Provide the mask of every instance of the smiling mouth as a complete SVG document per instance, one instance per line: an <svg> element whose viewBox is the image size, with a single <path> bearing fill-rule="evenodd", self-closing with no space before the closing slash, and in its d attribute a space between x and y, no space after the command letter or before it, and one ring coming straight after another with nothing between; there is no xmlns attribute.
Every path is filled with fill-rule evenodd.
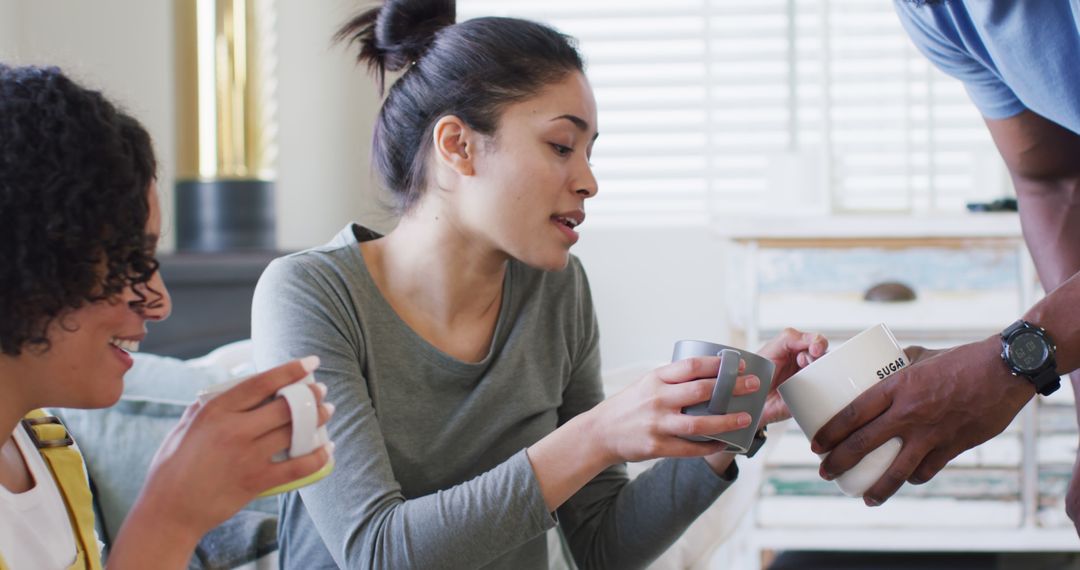
<svg viewBox="0 0 1080 570"><path fill-rule="evenodd" d="M557 222L567 226L568 228L573 229L577 227L579 223L578 221L574 219L561 216L553 216L553 219Z"/></svg>
<svg viewBox="0 0 1080 570"><path fill-rule="evenodd" d="M129 353L134 352L138 352L140 344L140 342L135 340L127 340L114 337L109 342L109 344Z"/></svg>

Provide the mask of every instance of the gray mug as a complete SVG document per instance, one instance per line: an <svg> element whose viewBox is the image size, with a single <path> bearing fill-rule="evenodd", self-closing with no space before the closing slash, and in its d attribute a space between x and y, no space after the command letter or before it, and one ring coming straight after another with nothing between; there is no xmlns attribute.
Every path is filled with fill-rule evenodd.
<svg viewBox="0 0 1080 570"><path fill-rule="evenodd" d="M751 425L738 430L704 436L687 436L686 440L699 441L715 440L728 444L728 451L744 454L748 451L758 428L766 399L772 382L775 366L770 360L747 350L709 342L692 340L681 340L675 343L672 362L699 356L721 356L721 364L715 388L709 401L682 408L683 413L691 415L714 415L743 412L750 413ZM745 375L756 375L760 380L761 386L755 393L741 396L733 396L740 359L746 362Z"/></svg>

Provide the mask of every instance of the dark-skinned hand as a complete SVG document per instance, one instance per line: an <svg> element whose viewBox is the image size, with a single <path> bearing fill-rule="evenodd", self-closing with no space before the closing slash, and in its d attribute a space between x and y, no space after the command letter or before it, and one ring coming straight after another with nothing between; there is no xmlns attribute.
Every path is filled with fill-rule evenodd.
<svg viewBox="0 0 1080 570"><path fill-rule="evenodd" d="M822 462L820 472L823 478L831 480L853 467L867 454L893 437L900 437L904 446L887 471L864 495L865 504L873 507L884 503L906 482L920 484L930 480L950 461L963 452L990 439L1003 431L1035 393L1033 385L1010 374L1000 359L1000 339L995 337L945 350L931 350L912 346L906 351L913 364L888 377L863 393L824 425L813 438L812 448L815 453L830 453Z"/></svg>

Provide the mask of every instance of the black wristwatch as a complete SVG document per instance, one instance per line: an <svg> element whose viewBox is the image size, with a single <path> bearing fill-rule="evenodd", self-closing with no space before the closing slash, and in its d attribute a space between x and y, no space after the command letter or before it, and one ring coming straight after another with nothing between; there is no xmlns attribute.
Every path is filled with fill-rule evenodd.
<svg viewBox="0 0 1080 570"><path fill-rule="evenodd" d="M1032 383L1039 394L1046 396L1060 388L1060 376L1057 372L1055 356L1056 347L1045 330L1021 319L1006 328L1001 334L1002 358L1012 374L1024 377Z"/></svg>

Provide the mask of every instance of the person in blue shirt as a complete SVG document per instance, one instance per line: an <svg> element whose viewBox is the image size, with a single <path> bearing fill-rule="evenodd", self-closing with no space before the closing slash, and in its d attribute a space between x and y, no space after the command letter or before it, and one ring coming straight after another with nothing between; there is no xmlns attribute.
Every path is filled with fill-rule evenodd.
<svg viewBox="0 0 1080 570"><path fill-rule="evenodd" d="M814 436L814 451L831 452L820 468L822 476L831 480L857 463L864 455L892 437L901 437L906 444L890 470L863 497L868 506L880 505L906 482L917 484L928 481L958 454L999 434L1036 393L1052 392L1058 374L1072 372L1071 381L1080 394L1080 324L1080 181L1080 0L1043 0L1028 2L1009 0L893 0L901 22L918 49L941 70L963 82L972 101L978 107L1009 170L1017 194L1022 231L1047 297L1028 311L1022 319L1045 330L1040 339L1029 335L1036 347L1057 345L1056 357L1041 363L1042 381L1024 382L1024 375L1038 381L1038 373L1010 374L1017 352L1007 359L1001 355L1006 344L1001 335L942 351L914 349L912 367L887 379L852 403ZM1080 465L1078 461L1066 498L1066 511L1075 524L1080 513Z"/></svg>

